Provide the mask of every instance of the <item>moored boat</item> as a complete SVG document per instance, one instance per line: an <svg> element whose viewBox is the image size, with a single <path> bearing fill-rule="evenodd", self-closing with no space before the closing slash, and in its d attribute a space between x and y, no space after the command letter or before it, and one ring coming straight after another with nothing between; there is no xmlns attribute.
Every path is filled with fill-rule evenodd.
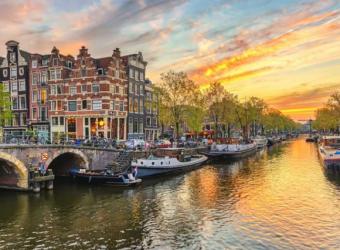
<svg viewBox="0 0 340 250"><path fill-rule="evenodd" d="M241 158L252 154L256 152L257 147L256 143L248 143L246 144L222 144L212 145L210 151L206 153L204 153L205 155L213 158L217 158L234 159Z"/></svg>
<svg viewBox="0 0 340 250"><path fill-rule="evenodd" d="M182 155L182 154L178 156L178 159L173 157L171 158L167 156L165 157L156 157L152 155L145 159L138 159L131 162L132 168L137 168L137 172L136 177L141 178L149 177L159 175L163 175L170 174L187 171L191 170L200 166L209 158L203 155Z"/></svg>
<svg viewBox="0 0 340 250"><path fill-rule="evenodd" d="M324 167L329 170L335 170L339 171L340 169L340 136L326 136L322 137L321 142L319 148L319 153L321 158L323 162Z"/></svg>
<svg viewBox="0 0 340 250"><path fill-rule="evenodd" d="M137 185L141 183L141 179L135 178L135 176L131 173L121 173L117 174L113 173L110 169L105 169L103 172L86 171L82 169L77 170L79 171L73 171L70 173L73 178L77 181L84 183L93 184L102 184L116 186L133 186Z"/></svg>

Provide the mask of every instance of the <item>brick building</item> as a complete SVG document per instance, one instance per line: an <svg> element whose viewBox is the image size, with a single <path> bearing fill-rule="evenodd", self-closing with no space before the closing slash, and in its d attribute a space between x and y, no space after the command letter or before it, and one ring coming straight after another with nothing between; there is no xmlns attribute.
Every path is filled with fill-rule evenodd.
<svg viewBox="0 0 340 250"><path fill-rule="evenodd" d="M6 42L7 50L7 58L0 58L0 80L4 85L5 90L11 93L13 117L12 121L7 121L4 127L5 134L23 135L28 128L34 129L40 137L54 141L64 138L69 139L81 139L97 137L124 140L131 138L153 139L157 137L157 108L145 110L145 96L149 96L148 102L154 106L151 83L145 79L145 75L147 62L143 60L142 53L121 56L119 48L114 50L111 56L100 58L93 58L85 47L81 47L76 58L70 55L64 55L54 46L50 54L29 53L19 49L19 43L14 41Z"/></svg>
<svg viewBox="0 0 340 250"><path fill-rule="evenodd" d="M144 93L145 99L144 113L145 115L145 122L144 126L145 140L150 141L152 141L158 138L160 133L158 125L158 118L159 108L158 104L159 100L158 101L158 96L153 90L152 86L152 82L149 80L145 80L145 95Z"/></svg>
<svg viewBox="0 0 340 250"><path fill-rule="evenodd" d="M49 111L51 128L51 139L59 137L62 133L67 139L101 137L104 138L113 138L125 141L126 137L127 126L126 122L128 105L127 100L127 87L125 69L120 53L119 49L114 50L113 55L109 57L94 59L88 52L88 48L82 47L76 59L69 57L60 56L58 49L53 53L51 59L55 62L56 70L55 77L50 78L49 85L50 92L49 95L50 107Z"/></svg>
<svg viewBox="0 0 340 250"><path fill-rule="evenodd" d="M145 138L144 129L145 116L144 111L144 103L145 81L145 74L147 62L143 60L143 56L141 52L136 54L127 55L123 57L124 63L126 67L126 72L128 79L128 103L129 107L128 112L128 139L136 139Z"/></svg>
<svg viewBox="0 0 340 250"><path fill-rule="evenodd" d="M3 129L4 136L11 135L18 136L22 136L28 127L27 119L28 119L30 113L28 108L29 98L29 65L30 55L27 51L20 50L18 42L11 40L6 43L7 51L7 55L2 61L0 65L0 82L2 82L4 86L4 90L10 92L11 100L12 120L7 120Z"/></svg>

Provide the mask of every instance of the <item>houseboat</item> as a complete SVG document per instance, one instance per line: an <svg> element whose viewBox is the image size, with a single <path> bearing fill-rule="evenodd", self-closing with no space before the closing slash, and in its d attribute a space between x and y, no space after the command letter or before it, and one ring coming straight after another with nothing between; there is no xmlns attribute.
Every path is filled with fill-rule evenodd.
<svg viewBox="0 0 340 250"><path fill-rule="evenodd" d="M206 153L204 153L205 155L211 158L237 159L241 158L255 153L257 148L257 144L254 142L250 143L242 144L216 144L212 145L210 150Z"/></svg>
<svg viewBox="0 0 340 250"><path fill-rule="evenodd" d="M319 153L322 160L325 168L331 170L335 170L339 171L340 169L340 136L323 136L321 140L319 147Z"/></svg>
<svg viewBox="0 0 340 250"><path fill-rule="evenodd" d="M170 174L187 171L194 169L202 165L208 158L203 155L186 155L181 154L177 158L168 156L162 157L156 157L151 155L147 158L134 160L130 163L133 170L137 172L136 177L141 178L149 177L153 176Z"/></svg>
<svg viewBox="0 0 340 250"><path fill-rule="evenodd" d="M267 146L268 142L268 139L266 137L262 136L257 136L251 140L254 140L252 141L256 143L258 149L261 149Z"/></svg>

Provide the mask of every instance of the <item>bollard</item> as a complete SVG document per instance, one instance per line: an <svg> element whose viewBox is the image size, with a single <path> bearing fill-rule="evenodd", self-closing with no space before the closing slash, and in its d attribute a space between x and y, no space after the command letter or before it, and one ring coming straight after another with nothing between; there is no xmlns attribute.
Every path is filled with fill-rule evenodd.
<svg viewBox="0 0 340 250"><path fill-rule="evenodd" d="M40 192L40 184L37 182L36 181L33 185L33 192L38 193Z"/></svg>
<svg viewBox="0 0 340 250"><path fill-rule="evenodd" d="M51 181L48 181L46 187L48 190L52 190L54 187L54 185L53 180L49 180Z"/></svg>

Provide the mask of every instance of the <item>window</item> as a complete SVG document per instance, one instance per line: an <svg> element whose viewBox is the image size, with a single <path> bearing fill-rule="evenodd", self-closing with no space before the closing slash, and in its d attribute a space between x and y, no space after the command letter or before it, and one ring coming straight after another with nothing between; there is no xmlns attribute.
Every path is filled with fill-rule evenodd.
<svg viewBox="0 0 340 250"><path fill-rule="evenodd" d="M35 72L32 77L32 85L34 85L38 84L39 77L37 73L36 75Z"/></svg>
<svg viewBox="0 0 340 250"><path fill-rule="evenodd" d="M18 108L18 97L12 97L12 108L13 110L17 110Z"/></svg>
<svg viewBox="0 0 340 250"><path fill-rule="evenodd" d="M68 111L77 111L77 101L69 101L68 104Z"/></svg>
<svg viewBox="0 0 340 250"><path fill-rule="evenodd" d="M51 110L52 111L58 110L57 109L57 103L58 102L54 101L49 102L51 103L51 108L50 106Z"/></svg>
<svg viewBox="0 0 340 250"><path fill-rule="evenodd" d="M19 91L25 91L26 90L25 81L26 80L19 80Z"/></svg>
<svg viewBox="0 0 340 250"><path fill-rule="evenodd" d="M115 70L115 77L118 78L119 78L119 70Z"/></svg>
<svg viewBox="0 0 340 250"><path fill-rule="evenodd" d="M59 125L64 125L64 117L60 117L59 120Z"/></svg>
<svg viewBox="0 0 340 250"><path fill-rule="evenodd" d="M26 96L21 96L19 97L20 99L20 109L26 109Z"/></svg>
<svg viewBox="0 0 340 250"><path fill-rule="evenodd" d="M70 93L71 95L75 95L77 92L77 87L73 86L71 87L70 88Z"/></svg>
<svg viewBox="0 0 340 250"><path fill-rule="evenodd" d="M99 85L95 84L97 85L92 85L92 92L97 93L100 91Z"/></svg>
<svg viewBox="0 0 340 250"><path fill-rule="evenodd" d="M12 92L17 92L17 82L11 82Z"/></svg>
<svg viewBox="0 0 340 250"><path fill-rule="evenodd" d="M104 75L104 72L102 68L98 69L97 73L99 74L97 75Z"/></svg>
<svg viewBox="0 0 340 250"><path fill-rule="evenodd" d="M128 92L126 91L128 90L125 86L123 89L123 93L125 96Z"/></svg>
<svg viewBox="0 0 340 250"><path fill-rule="evenodd" d="M34 108L32 110L32 118L35 119L36 119L37 114L37 110L38 109Z"/></svg>
<svg viewBox="0 0 340 250"><path fill-rule="evenodd" d="M37 68L38 63L37 60L33 60L32 63L32 68Z"/></svg>
<svg viewBox="0 0 340 250"><path fill-rule="evenodd" d="M68 111L77 111L77 102L75 101L69 101L68 104Z"/></svg>
<svg viewBox="0 0 340 250"><path fill-rule="evenodd" d="M139 94L142 95L144 95L144 92L143 85L140 85L140 90Z"/></svg>
<svg viewBox="0 0 340 250"><path fill-rule="evenodd" d="M134 119L133 128L133 133L138 133L138 119L136 118Z"/></svg>
<svg viewBox="0 0 340 250"><path fill-rule="evenodd" d="M115 89L115 93L118 94L119 94L120 90L119 86L116 86Z"/></svg>
<svg viewBox="0 0 340 250"><path fill-rule="evenodd" d="M142 72L140 72L140 80L143 81L144 81L144 73Z"/></svg>
<svg viewBox="0 0 340 250"><path fill-rule="evenodd" d="M50 85L50 94L52 95L56 95L57 93L57 86L55 85Z"/></svg>
<svg viewBox="0 0 340 250"><path fill-rule="evenodd" d="M138 80L139 78L139 71L136 70L135 73L135 80Z"/></svg>
<svg viewBox="0 0 340 250"><path fill-rule="evenodd" d="M82 100L82 109L87 109L87 100Z"/></svg>
<svg viewBox="0 0 340 250"><path fill-rule="evenodd" d="M57 94L62 94L63 90L62 92L62 87L59 85L57 85Z"/></svg>
<svg viewBox="0 0 340 250"><path fill-rule="evenodd" d="M61 71L62 70L58 69L56 71L56 79L61 79Z"/></svg>
<svg viewBox="0 0 340 250"><path fill-rule="evenodd" d="M151 126L151 119L152 118L148 117L146 119L146 124L147 126Z"/></svg>
<svg viewBox="0 0 340 250"><path fill-rule="evenodd" d="M113 101L111 101L110 106L111 104L110 109L113 110L115 109L115 102Z"/></svg>
<svg viewBox="0 0 340 250"><path fill-rule="evenodd" d="M143 101L141 98L139 101L139 113L143 113L144 106L143 105Z"/></svg>
<svg viewBox="0 0 340 250"><path fill-rule="evenodd" d="M42 65L45 66L47 66L48 62L49 62L48 59L43 59L42 61Z"/></svg>
<svg viewBox="0 0 340 250"><path fill-rule="evenodd" d="M87 86L88 85L85 84L81 85L81 92L87 92Z"/></svg>
<svg viewBox="0 0 340 250"><path fill-rule="evenodd" d="M33 90L32 95L32 101L35 102L37 101L38 94L37 90Z"/></svg>
<svg viewBox="0 0 340 250"><path fill-rule="evenodd" d="M3 85L4 87L4 92L9 92L9 83L7 82L2 83L5 85Z"/></svg>
<svg viewBox="0 0 340 250"><path fill-rule="evenodd" d="M8 70L7 69L3 69L3 76L6 77L8 76Z"/></svg>
<svg viewBox="0 0 340 250"><path fill-rule="evenodd" d="M41 73L41 83L46 84L47 82L47 71L45 71Z"/></svg>
<svg viewBox="0 0 340 250"><path fill-rule="evenodd" d="M92 109L95 110L101 110L102 108L102 101L100 100L93 100L92 103Z"/></svg>
<svg viewBox="0 0 340 250"><path fill-rule="evenodd" d="M68 61L67 64L68 68L72 68L73 64L72 65L72 61Z"/></svg>
<svg viewBox="0 0 340 250"><path fill-rule="evenodd" d="M21 67L19 69L19 75L22 76L24 75L24 69L25 68Z"/></svg>
<svg viewBox="0 0 340 250"><path fill-rule="evenodd" d="M26 125L27 123L27 114L25 113L21 113L20 116L20 124L22 125Z"/></svg>
<svg viewBox="0 0 340 250"><path fill-rule="evenodd" d="M52 117L52 125L55 125L53 126L58 125L58 117Z"/></svg>
<svg viewBox="0 0 340 250"><path fill-rule="evenodd" d="M53 66L58 66L58 58L53 58Z"/></svg>
<svg viewBox="0 0 340 250"><path fill-rule="evenodd" d="M124 101L120 101L120 111L124 111Z"/></svg>
<svg viewBox="0 0 340 250"><path fill-rule="evenodd" d="M55 72L57 71L53 70L50 70L50 80L55 80L56 78L56 73Z"/></svg>
<svg viewBox="0 0 340 250"><path fill-rule="evenodd" d="M46 89L42 89L41 92L41 104L45 104L47 99L47 93Z"/></svg>
<svg viewBox="0 0 340 250"><path fill-rule="evenodd" d="M10 76L12 77L16 77L17 75L17 68L15 67L11 67L10 70Z"/></svg>
<svg viewBox="0 0 340 250"><path fill-rule="evenodd" d="M135 95L138 95L139 93L139 87L140 89L139 85L135 85Z"/></svg>
<svg viewBox="0 0 340 250"><path fill-rule="evenodd" d="M131 70L130 68L129 73L130 78L134 78L134 72L132 68Z"/></svg>
<svg viewBox="0 0 340 250"><path fill-rule="evenodd" d="M40 112L40 120L42 121L46 121L47 117L46 107L45 109L45 107L41 107Z"/></svg>

